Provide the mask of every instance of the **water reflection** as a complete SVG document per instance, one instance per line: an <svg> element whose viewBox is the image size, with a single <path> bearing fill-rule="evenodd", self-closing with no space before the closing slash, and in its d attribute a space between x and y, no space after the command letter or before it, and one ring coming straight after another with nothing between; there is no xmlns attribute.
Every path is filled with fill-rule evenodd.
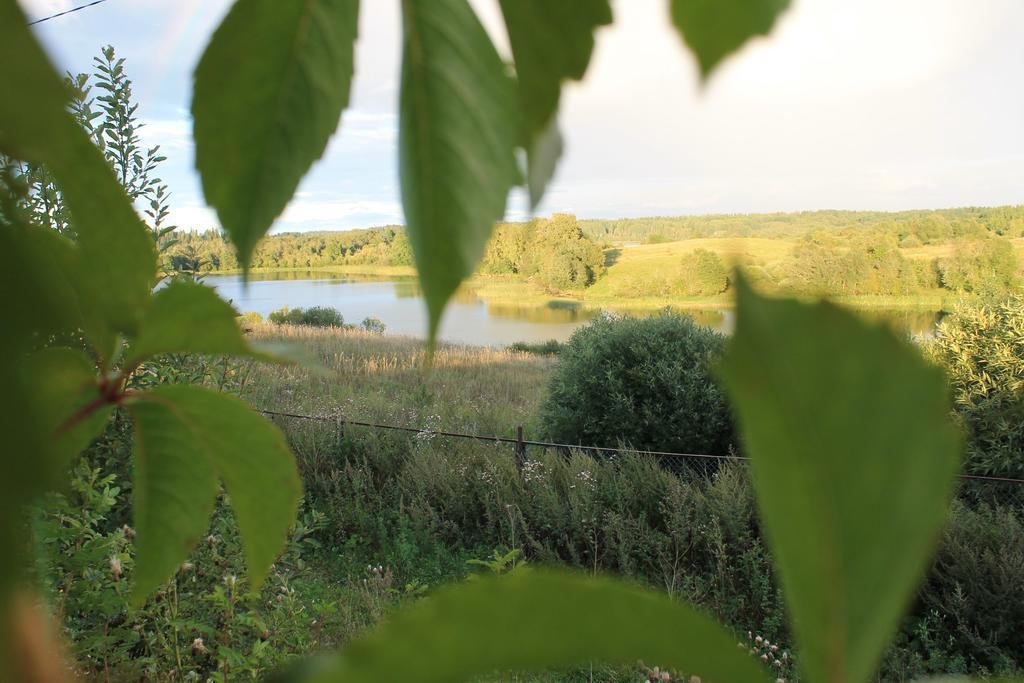
<svg viewBox="0 0 1024 683"><path fill-rule="evenodd" d="M583 323L600 314L598 309L588 309L577 303L558 301L554 301L541 306L519 306L512 304L488 304L488 311L492 316L519 320L532 323Z"/></svg>
<svg viewBox="0 0 1024 683"><path fill-rule="evenodd" d="M254 275L244 284L240 275L206 276L205 282L214 287L242 312L254 311L264 316L283 307L329 306L339 310L347 322L358 323L368 316L384 321L389 333L422 337L428 327L419 283L413 278L359 276L311 271L280 272ZM490 304L480 299L472 288L460 288L447 309L440 330L440 338L446 341L479 345L502 346L516 341L541 342L552 339L564 341L579 327L601 313L570 301L555 301L542 306L522 306L506 303ZM917 336L930 336L943 313L935 311L871 310L861 312L870 319L884 321L896 328ZM678 311L694 318L697 323L728 335L735 330L735 313L729 309L691 309ZM654 311L623 311L618 314L640 316L651 315Z"/></svg>

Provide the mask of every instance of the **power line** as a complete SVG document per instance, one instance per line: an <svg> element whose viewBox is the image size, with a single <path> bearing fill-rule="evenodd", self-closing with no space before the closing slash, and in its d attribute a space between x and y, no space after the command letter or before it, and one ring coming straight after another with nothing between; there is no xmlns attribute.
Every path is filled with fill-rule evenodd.
<svg viewBox="0 0 1024 683"><path fill-rule="evenodd" d="M302 414L264 410L258 412L268 416L282 417L335 424L339 426L350 425L381 429L467 439L496 443L522 444L528 446L614 453L626 452L663 458L680 458L749 461L749 457L734 455L724 455L681 453L578 445L517 439L509 437L476 435L436 430L428 428L418 428L352 420L338 417L315 416ZM964 474L958 474L959 479L1019 484L1024 484L1024 478L1019 478Z"/></svg>
<svg viewBox="0 0 1024 683"><path fill-rule="evenodd" d="M66 15L106 2L106 0L92 0L94 1L45 17L30 22L26 25L32 26L41 23Z"/></svg>

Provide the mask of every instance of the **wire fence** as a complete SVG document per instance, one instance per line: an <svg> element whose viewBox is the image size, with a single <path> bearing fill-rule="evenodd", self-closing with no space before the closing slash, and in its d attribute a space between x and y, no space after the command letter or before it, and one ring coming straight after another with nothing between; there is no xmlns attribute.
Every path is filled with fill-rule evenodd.
<svg viewBox="0 0 1024 683"><path fill-rule="evenodd" d="M345 427L349 426L410 434L420 438L429 439L439 437L493 444L504 444L511 447L510 453L521 468L529 459L530 449L555 450L562 453L581 452L599 458L630 454L654 458L668 469L677 470L688 465L696 465L701 469L713 462L749 462L749 457L733 454L712 454L646 450L627 447L612 447L561 443L526 439L521 424L515 428L515 437L473 434L422 427L403 426L351 419L341 416L309 415L284 411L260 410L262 414L272 418L299 420L334 425L338 436L344 435ZM988 500L995 500L1024 505L1024 478L960 474L961 495Z"/></svg>

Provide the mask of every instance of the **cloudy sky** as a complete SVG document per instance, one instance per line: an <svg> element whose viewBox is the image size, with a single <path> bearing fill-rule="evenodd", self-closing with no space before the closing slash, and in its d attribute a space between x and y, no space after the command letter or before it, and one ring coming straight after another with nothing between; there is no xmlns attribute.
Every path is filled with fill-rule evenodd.
<svg viewBox="0 0 1024 683"><path fill-rule="evenodd" d="M569 148L540 212L569 211L588 218L838 208L879 210L1024 203L1024 17L1024 1L1012 0L796 0L770 39L757 40L727 62L701 89L694 62L667 23L667 0L614 1L615 24L598 33L596 52L583 84L570 86L563 97L562 121ZM161 144L169 158L162 172L174 195L174 222L188 228L215 227L215 217L205 206L193 163L189 109L191 72L208 37L230 5L230 0L108 0L104 3L35 27L59 68L83 72L102 45L111 44L125 57L141 106L146 142ZM342 229L402 221L397 174L397 95L400 31L397 0L363 0L353 100L325 157L306 178L275 230ZM502 52L507 50L494 0L472 1ZM32 19L83 4L87 0L20 0ZM509 218L525 216L525 199L518 193L509 204Z"/></svg>

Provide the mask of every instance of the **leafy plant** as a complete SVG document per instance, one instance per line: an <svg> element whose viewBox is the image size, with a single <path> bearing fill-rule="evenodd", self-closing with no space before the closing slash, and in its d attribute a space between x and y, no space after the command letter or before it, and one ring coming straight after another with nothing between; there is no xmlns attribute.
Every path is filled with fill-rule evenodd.
<svg viewBox="0 0 1024 683"><path fill-rule="evenodd" d="M1024 296L1014 295L1000 301L976 306L959 306L939 324L935 337L926 347L929 356L945 368L952 391L955 410L967 433L967 469L974 474L1013 477L1021 477L1024 472Z"/></svg>
<svg viewBox="0 0 1024 683"><path fill-rule="evenodd" d="M344 319L341 313L334 308L317 306L306 308L284 308L273 311L268 315L268 320L275 324L286 324L316 327L344 327Z"/></svg>
<svg viewBox="0 0 1024 683"><path fill-rule="evenodd" d="M575 332L561 353L540 414L547 438L564 443L615 447L619 438L631 447L646 450L725 455L735 439L730 409L711 368L722 355L726 338L711 329L699 326L688 316L666 311L652 317L642 318L601 316Z"/></svg>

